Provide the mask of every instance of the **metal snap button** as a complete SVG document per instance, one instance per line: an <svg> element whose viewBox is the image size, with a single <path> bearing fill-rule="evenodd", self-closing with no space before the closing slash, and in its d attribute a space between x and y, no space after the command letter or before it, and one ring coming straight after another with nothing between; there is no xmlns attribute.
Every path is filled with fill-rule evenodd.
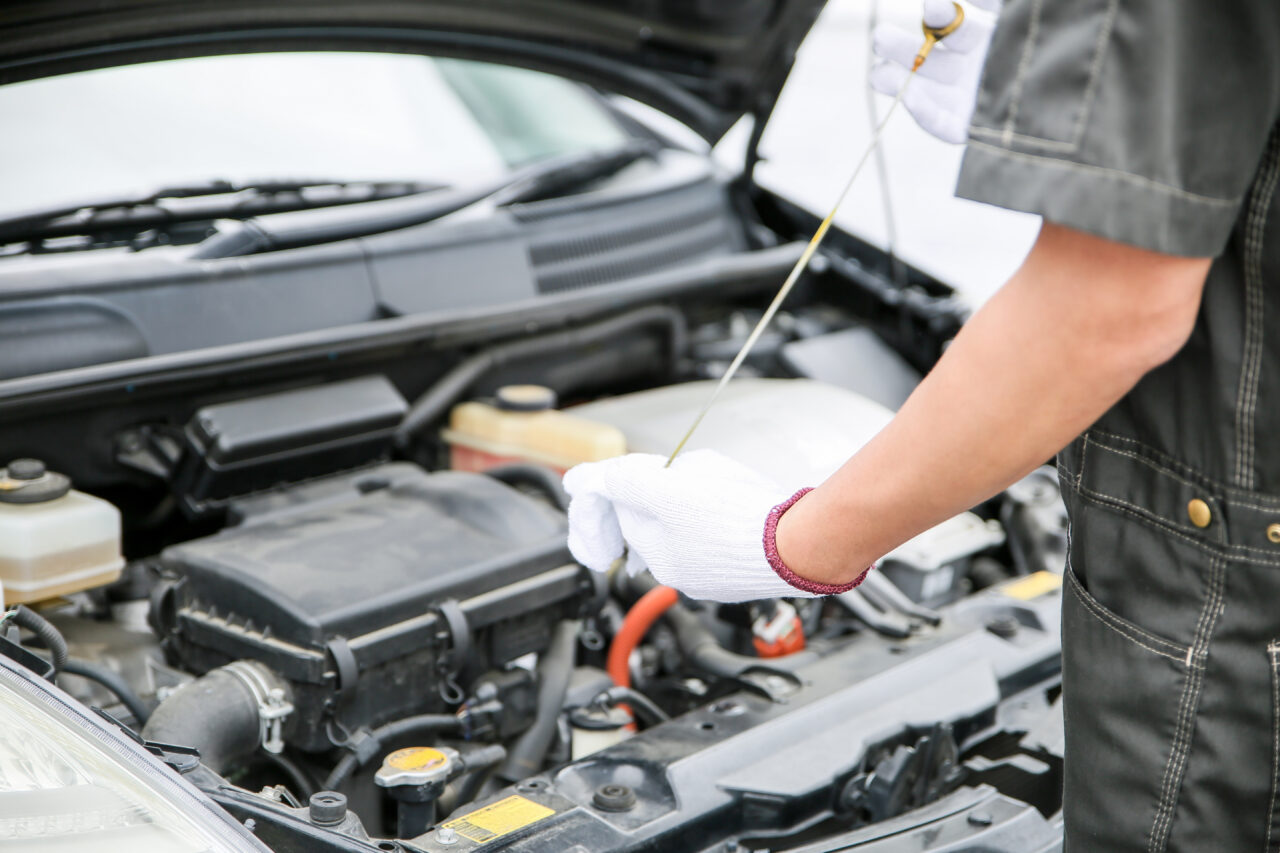
<svg viewBox="0 0 1280 853"><path fill-rule="evenodd" d="M1280 544L1280 523L1271 523L1266 530L1266 534L1269 541L1273 543Z"/></svg>
<svg viewBox="0 0 1280 853"><path fill-rule="evenodd" d="M1212 517L1211 511L1209 506L1204 500L1196 498L1190 501L1187 506L1187 512L1191 522L1197 527L1202 528L1206 527L1211 523ZM1280 529L1276 532L1280 535Z"/></svg>

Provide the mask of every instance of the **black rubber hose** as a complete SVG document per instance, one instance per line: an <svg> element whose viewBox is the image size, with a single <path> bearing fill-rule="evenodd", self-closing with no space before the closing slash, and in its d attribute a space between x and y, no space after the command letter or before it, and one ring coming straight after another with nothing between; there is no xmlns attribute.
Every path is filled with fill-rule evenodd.
<svg viewBox="0 0 1280 853"><path fill-rule="evenodd" d="M370 735L375 741L372 749L362 750L360 754L349 752L340 759L323 783L323 790L336 791L359 769L365 766L376 757L381 757L380 744L411 734L431 734L461 732L463 722L456 716L449 714L427 714L401 719L373 730Z"/></svg>
<svg viewBox="0 0 1280 853"><path fill-rule="evenodd" d="M438 380L415 401L396 432L396 442L402 449L407 448L416 434L443 415L447 409L487 373L504 365L542 355L577 349L608 342L624 334L648 327L659 327L667 332L669 363L673 367L687 348L687 329L684 314L670 306L655 305L641 308L589 325L503 343L480 352L464 360Z"/></svg>
<svg viewBox="0 0 1280 853"><path fill-rule="evenodd" d="M460 806L470 802L476 797L489 774L487 771L505 760L507 753L503 746L495 744L470 750L461 755L462 775L447 785L437 804L438 816L446 816Z"/></svg>
<svg viewBox="0 0 1280 853"><path fill-rule="evenodd" d="M306 803L317 790L315 784L307 773L293 761L285 756L268 752L264 750L261 754L265 761L281 771L289 780L293 792L302 803Z"/></svg>
<svg viewBox="0 0 1280 853"><path fill-rule="evenodd" d="M688 662L714 675L735 679L751 669L790 670L817 658L812 652L804 651L781 657L767 660L738 654L725 649L697 615L687 608L677 604L667 610L665 616L675 629L677 645Z"/></svg>
<svg viewBox="0 0 1280 853"><path fill-rule="evenodd" d="M512 746L505 761L497 772L499 778L512 782L526 778L539 772L556 733L559 717L564 704L575 661L580 624L574 620L565 620L558 624L547 649L542 656L538 668L539 682L536 717L533 724Z"/></svg>
<svg viewBox="0 0 1280 853"><path fill-rule="evenodd" d="M105 667L78 659L68 658L61 669L62 673L81 677L95 682L113 694L136 720L139 728L145 726L151 713L149 708L124 679L121 675Z"/></svg>
<svg viewBox="0 0 1280 853"><path fill-rule="evenodd" d="M245 669L252 668L254 677L269 688L287 689L285 684L266 668L256 663L242 661L212 671L180 687L157 706L142 731L143 738L150 741L193 747L199 750L202 763L220 775L236 762L253 754L261 746L262 732L258 697L242 675Z"/></svg>
<svg viewBox="0 0 1280 853"><path fill-rule="evenodd" d="M486 470L484 473L508 485L526 485L534 487L545 495L560 510L568 512L569 497L563 486L561 477L553 470L539 465L518 463L505 465Z"/></svg>
<svg viewBox="0 0 1280 853"><path fill-rule="evenodd" d="M53 670L48 677L52 681L65 666L68 658L68 648L64 638L54 625L38 613L25 605L20 604L15 609L13 623L34 633L50 653Z"/></svg>
<svg viewBox="0 0 1280 853"><path fill-rule="evenodd" d="M647 696L639 691L629 687L615 686L605 691L601 696L603 702L611 707L621 703L629 705L633 713L645 724L646 728L671 720L670 716Z"/></svg>

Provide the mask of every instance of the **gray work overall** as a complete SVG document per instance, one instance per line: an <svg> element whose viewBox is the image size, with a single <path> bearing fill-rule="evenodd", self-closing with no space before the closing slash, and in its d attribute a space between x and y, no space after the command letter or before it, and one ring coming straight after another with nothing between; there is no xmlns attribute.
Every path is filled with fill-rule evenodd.
<svg viewBox="0 0 1280 853"><path fill-rule="evenodd" d="M1064 695L1067 747L1064 802L1068 851L1280 851L1280 391L1280 0L1010 0L992 42L957 194L1042 215L1048 220L1139 247L1182 256L1214 257L1194 333L1180 354L1149 376L1059 457L1060 474L1071 518L1071 556L1063 593Z"/></svg>

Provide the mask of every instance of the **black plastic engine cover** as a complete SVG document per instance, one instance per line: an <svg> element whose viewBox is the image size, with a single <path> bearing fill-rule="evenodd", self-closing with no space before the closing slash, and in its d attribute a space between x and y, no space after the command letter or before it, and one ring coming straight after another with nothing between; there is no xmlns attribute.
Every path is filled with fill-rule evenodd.
<svg viewBox="0 0 1280 853"><path fill-rule="evenodd" d="M563 514L487 476L455 472L430 473L410 464L396 463L317 481L232 505L242 522L213 536L171 547L161 555L164 569L179 579L157 603L153 619L172 658L198 673L243 657L261 661L293 684L297 709L286 725L286 739L302 749L327 749L326 723L332 718L349 730L443 708L441 685L545 647L556 620L577 614L593 594L592 580L568 555Z"/></svg>

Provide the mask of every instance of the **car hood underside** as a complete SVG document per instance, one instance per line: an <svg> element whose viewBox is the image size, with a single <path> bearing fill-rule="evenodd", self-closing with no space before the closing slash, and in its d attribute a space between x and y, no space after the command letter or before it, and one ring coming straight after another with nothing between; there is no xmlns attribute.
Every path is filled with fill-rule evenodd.
<svg viewBox="0 0 1280 853"><path fill-rule="evenodd" d="M743 113L767 114L780 92L799 46L823 5L823 0L410 0L280 0L266 4L252 0L118 0L57 0L6 4L0 12L0 84L108 66L181 57L251 51L308 50L386 50L498 60L570 76L646 102L679 118L707 139L715 142Z"/></svg>

